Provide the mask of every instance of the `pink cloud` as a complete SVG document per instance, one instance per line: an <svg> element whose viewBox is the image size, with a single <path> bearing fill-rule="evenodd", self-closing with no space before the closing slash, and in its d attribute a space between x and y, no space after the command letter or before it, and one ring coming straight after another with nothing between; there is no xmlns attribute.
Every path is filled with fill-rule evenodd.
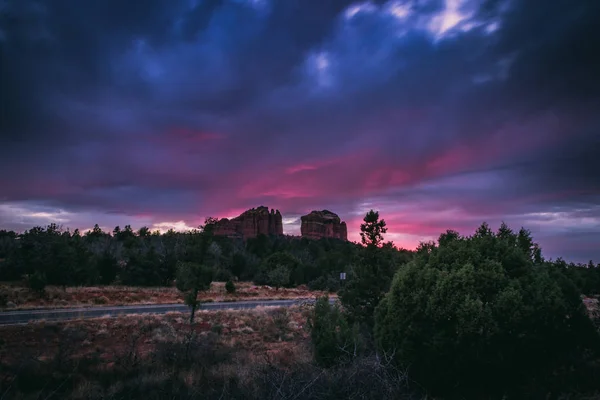
<svg viewBox="0 0 600 400"><path fill-rule="evenodd" d="M373 208L380 210L389 227L388 236L400 247L415 248L421 240L435 238L447 229L455 229L468 235L484 220L496 221L502 212L534 201L558 199L570 193L542 194L526 198L522 197L505 200L501 204L464 197L489 190L475 186L472 176L465 179L463 192L458 178L447 184L442 180L465 171L492 168L517 155L524 154L555 139L548 124L557 119L548 117L538 126L551 131L527 133L532 124L501 129L484 139L473 140L420 158L385 156L378 146L364 148L368 142L361 142L362 150L345 144L331 150L330 158L300 157L289 160L279 157L277 152L258 146L263 152L250 157L246 142L224 140L224 135L174 127L161 139L159 147L131 139L124 139L118 144L105 145L89 158L89 163L75 173L69 183L52 176L46 179L37 174L34 182L26 182L30 194L34 189L41 196L64 196L76 190L78 185L92 191L118 185L121 180L134 182L134 187L146 190L189 191L191 205L181 206L177 199L173 200L171 212L168 203L159 210L152 210L152 201L136 204L136 200L129 200L119 207L119 211L131 215L133 209L135 218L151 218L159 222L183 219L190 226L200 225L206 216L227 217L239 215L248 208L263 205L281 210L284 215L290 210L302 212L329 207L348 223L349 239L358 241L362 216L353 217L351 213L366 199L373 199ZM399 197L398 203L391 205L387 199L391 190L412 193L407 198ZM114 167L115 174L105 175L103 165ZM241 153L249 158L239 164ZM426 183L426 189L419 188Z"/></svg>
<svg viewBox="0 0 600 400"><path fill-rule="evenodd" d="M437 179L470 170L487 169L496 164L501 164L508 158L528 151L548 139L548 134L530 135L522 138L516 148L512 141L519 139L530 124L520 126L500 129L486 139L479 139L421 159L390 159L373 150L354 150L322 160L307 160L289 165L282 161L260 163L260 170L252 167L229 173L221 177L219 187L208 195L204 204L219 213L221 209L252 207L259 199L284 211L288 209L307 209L322 204L359 202L366 198L375 198L386 195L389 190L407 190L422 182L429 181L434 188ZM446 219L430 226L423 223L397 224L396 231L411 234L438 234L448 228ZM488 206L471 202L467 203L470 209L465 216L484 211ZM460 199L452 198L454 207L460 209ZM423 219L428 210L414 211ZM542 119L545 124L551 122L552 118Z"/></svg>
<svg viewBox="0 0 600 400"><path fill-rule="evenodd" d="M306 171L314 170L319 168L319 166L313 165L304 164L300 164L298 165L292 166L287 168L286 171L289 174L294 174L299 172Z"/></svg>

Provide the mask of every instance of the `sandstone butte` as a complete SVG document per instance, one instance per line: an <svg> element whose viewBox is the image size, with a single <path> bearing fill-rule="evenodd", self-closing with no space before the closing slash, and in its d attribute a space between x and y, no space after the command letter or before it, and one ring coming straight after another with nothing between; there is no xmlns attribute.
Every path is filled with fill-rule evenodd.
<svg viewBox="0 0 600 400"><path fill-rule="evenodd" d="M270 209L267 207L261 206L246 211L239 216L231 219L223 218L216 223L214 232L216 235L247 239L256 237L261 234L273 236L283 235L283 231L282 216L279 210ZM335 238L343 240L347 240L347 228L346 223L340 220L339 216L332 212L327 210L315 211L301 217L301 236L310 239Z"/></svg>
<svg viewBox="0 0 600 400"><path fill-rule="evenodd" d="M268 235L283 235L283 231L282 216L279 210L271 209L270 213L268 207L261 206L246 211L239 216L231 219L224 218L219 220L216 224L214 233L217 235L232 237L240 237L244 239L254 238L261 234Z"/></svg>
<svg viewBox="0 0 600 400"><path fill-rule="evenodd" d="M328 210L324 210L320 211L313 211L310 213L301 217L301 236L311 239L330 238L335 238L343 240L347 240L347 227L345 222L341 221L338 215Z"/></svg>

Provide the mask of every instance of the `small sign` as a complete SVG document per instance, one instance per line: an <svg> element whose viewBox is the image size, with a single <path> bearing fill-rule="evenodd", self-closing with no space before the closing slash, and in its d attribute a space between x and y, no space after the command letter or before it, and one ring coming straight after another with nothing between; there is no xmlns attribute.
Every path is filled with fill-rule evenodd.
<svg viewBox="0 0 600 400"><path fill-rule="evenodd" d="M341 273L340 274L340 280L345 280L346 278L346 274L347 273L343 272Z"/></svg>

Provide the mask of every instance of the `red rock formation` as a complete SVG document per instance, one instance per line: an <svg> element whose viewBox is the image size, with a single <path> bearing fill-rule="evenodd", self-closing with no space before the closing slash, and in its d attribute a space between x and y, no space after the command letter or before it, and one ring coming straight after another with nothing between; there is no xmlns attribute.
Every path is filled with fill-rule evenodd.
<svg viewBox="0 0 600 400"><path fill-rule="evenodd" d="M338 215L327 210L321 211L313 211L307 215L301 217L301 236L311 239L330 238L335 238L343 240L347 240L347 227L345 222L341 221Z"/></svg>
<svg viewBox="0 0 600 400"><path fill-rule="evenodd" d="M283 235L282 215L279 210L273 210L269 211L268 207L261 206L246 211L236 218L230 219L224 218L219 220L216 224L214 234L219 235L233 237L240 237L244 239L253 238L260 234L271 235Z"/></svg>

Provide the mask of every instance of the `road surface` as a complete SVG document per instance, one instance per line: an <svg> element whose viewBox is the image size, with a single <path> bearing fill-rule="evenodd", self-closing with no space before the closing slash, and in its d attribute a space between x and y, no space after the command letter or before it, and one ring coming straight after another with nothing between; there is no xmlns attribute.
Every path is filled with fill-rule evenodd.
<svg viewBox="0 0 600 400"><path fill-rule="evenodd" d="M22 324L37 320L54 321L61 321L73 319L90 318L94 318L106 316L114 316L130 314L163 314L169 312L189 312L189 307L184 304L158 304L154 305L139 305L95 307L67 308L54 309L22 310L0 312L0 325L13 325ZM293 299L289 300L258 300L231 302L216 302L202 303L199 309L204 310L237 309L250 309L262 306L287 307L297 304L314 302L314 299ZM335 299L330 299L331 303Z"/></svg>

